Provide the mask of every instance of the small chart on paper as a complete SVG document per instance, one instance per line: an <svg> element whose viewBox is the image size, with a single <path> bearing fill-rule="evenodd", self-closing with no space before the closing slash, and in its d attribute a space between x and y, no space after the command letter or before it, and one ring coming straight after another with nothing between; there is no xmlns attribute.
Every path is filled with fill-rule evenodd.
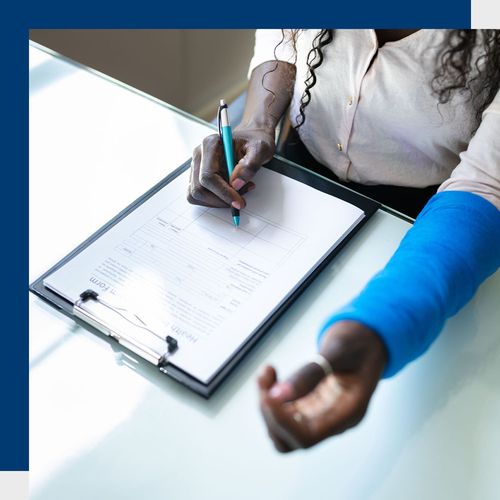
<svg viewBox="0 0 500 500"><path fill-rule="evenodd" d="M196 342L198 333L209 335L253 293L306 240L305 236L276 224L247 210L241 213L241 227L234 227L228 210L198 207L188 204L184 197L178 197L117 245L114 250L115 256L108 257L93 271L90 282L101 287L105 284L106 290L115 295L121 295L120 290L133 290L137 293L147 294L149 303L155 304L155 311L168 311L169 323L174 332ZM187 328L180 332L178 324L182 322ZM159 315L153 311L149 314Z"/></svg>
<svg viewBox="0 0 500 500"><path fill-rule="evenodd" d="M249 256L263 261L266 265L277 266L283 264L289 256L302 244L306 237L290 229L279 226L268 220L246 210L241 212L241 224L238 228L234 226L228 210L198 207L189 205L183 196L178 198L131 235L120 247L120 251L128 255L136 254L152 260L156 266L164 258L175 258L173 249L165 254L165 249L170 247L173 238L182 238L193 251L202 243L203 248L208 248L216 255L223 255L228 258Z"/></svg>
<svg viewBox="0 0 500 500"><path fill-rule="evenodd" d="M44 280L44 285L74 304L82 292L90 288L122 314L148 328L130 327L139 341L157 350L165 349L165 335L172 335L180 343L172 362L199 380L207 381L239 346L262 325L326 255L364 215L359 208L278 173L263 168L255 178L259 188L247 195L247 205L240 215L240 227L234 228L229 210L189 205L185 196L190 173L182 173L137 207L64 265ZM122 325L120 318L114 319L97 304L87 304L94 314L105 314L103 321L113 327L115 323Z"/></svg>

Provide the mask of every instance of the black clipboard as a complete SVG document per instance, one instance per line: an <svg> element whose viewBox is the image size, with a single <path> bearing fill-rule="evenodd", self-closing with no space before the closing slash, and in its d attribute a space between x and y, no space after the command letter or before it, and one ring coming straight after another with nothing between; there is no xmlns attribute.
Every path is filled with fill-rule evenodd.
<svg viewBox="0 0 500 500"><path fill-rule="evenodd" d="M300 295L315 278L331 261L377 210L381 206L377 202L335 183L304 168L275 157L272 161L263 167L279 173L315 188L358 207L364 212L364 216L339 243L301 282L281 304L240 347L224 364L208 384L203 383L182 370L173 365L169 365L168 370L161 370L172 378L204 397L209 398L243 358L271 327L275 322ZM127 216L174 179L190 168L191 159L183 164L123 210L50 269L32 283L29 290L62 313L71 318L91 332L100 334L103 333L74 315L74 304L44 286L42 281L77 255L116 224ZM109 338L110 343L116 343L113 339ZM125 351L125 347L119 346Z"/></svg>

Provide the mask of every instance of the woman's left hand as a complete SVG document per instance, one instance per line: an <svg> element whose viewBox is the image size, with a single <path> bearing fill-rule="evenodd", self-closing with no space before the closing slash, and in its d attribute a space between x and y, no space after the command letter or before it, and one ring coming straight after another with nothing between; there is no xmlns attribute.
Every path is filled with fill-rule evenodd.
<svg viewBox="0 0 500 500"><path fill-rule="evenodd" d="M270 366L265 367L258 380L261 410L271 438L277 450L287 452L302 448L308 448L328 437L338 434L358 424L365 414L371 397L383 372L387 358L385 347L376 333L362 324L354 321L342 321L333 325L326 333L322 341L320 353L331 365L332 373L327 376L321 367L315 363L308 363L296 372L286 382L278 382L275 370Z"/></svg>

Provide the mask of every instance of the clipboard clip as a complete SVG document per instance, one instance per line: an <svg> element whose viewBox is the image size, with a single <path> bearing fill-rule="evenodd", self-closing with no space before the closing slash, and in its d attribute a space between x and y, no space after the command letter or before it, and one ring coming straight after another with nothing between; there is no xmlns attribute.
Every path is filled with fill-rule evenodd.
<svg viewBox="0 0 500 500"><path fill-rule="evenodd" d="M106 335L116 340L122 345L138 355L159 367L164 372L169 359L179 348L178 341L173 337L169 335L164 337L150 329L140 317L126 309L109 303L101 298L97 292L91 289L88 289L81 293L73 308L74 315L78 317ZM166 352L160 353L143 343L121 331L117 331L85 307L85 303L89 301L93 301L114 312L124 320L134 327L144 330L162 340L166 342L167 346ZM132 316L133 320L128 316Z"/></svg>

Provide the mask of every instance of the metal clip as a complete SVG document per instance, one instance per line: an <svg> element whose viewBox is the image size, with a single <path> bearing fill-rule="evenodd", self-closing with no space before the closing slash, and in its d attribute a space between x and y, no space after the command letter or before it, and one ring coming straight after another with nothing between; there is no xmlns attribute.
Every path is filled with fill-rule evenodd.
<svg viewBox="0 0 500 500"><path fill-rule="evenodd" d="M81 293L79 298L74 305L73 310L74 315L78 317L106 335L116 340L122 345L153 364L157 365L163 371L169 357L177 351L178 347L178 343L176 339L168 335L164 337L147 327L146 323L136 314L125 308L119 307L108 302L99 297L99 294L93 290L89 289ZM122 331L118 331L110 325L99 318L85 307L85 303L91 300L112 311L118 315L133 326L148 332L167 343L167 352L161 354L143 343L127 335ZM127 315L132 316L135 320L130 319Z"/></svg>

